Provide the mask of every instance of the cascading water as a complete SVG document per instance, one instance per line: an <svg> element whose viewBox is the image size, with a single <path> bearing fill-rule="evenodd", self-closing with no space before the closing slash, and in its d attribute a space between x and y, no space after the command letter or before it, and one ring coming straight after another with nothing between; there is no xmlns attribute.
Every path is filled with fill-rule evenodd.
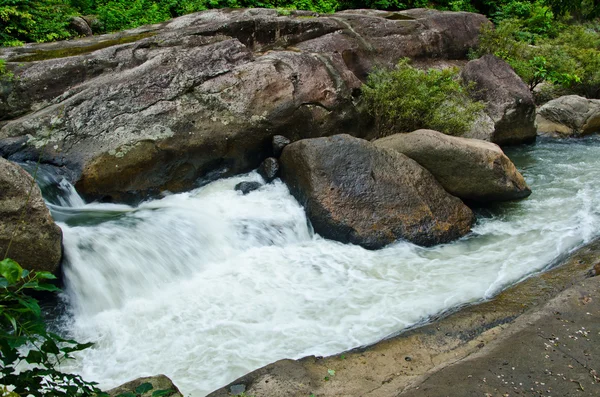
<svg viewBox="0 0 600 397"><path fill-rule="evenodd" d="M64 330L78 340L97 342L63 369L77 372L107 388L141 376L163 373L171 377L186 395L201 396L254 369L282 358L298 358L309 354L328 355L379 340L452 307L490 297L504 287L548 266L558 257L596 236L600 230L600 140L595 138L578 141L544 142L515 150L510 154L534 191L531 197L520 202L506 203L481 213L472 234L454 243L426 249L401 241L377 252L326 240L312 233L302 209L280 181L244 196L232 189L238 181L260 178L256 173L218 181L196 190L137 205L85 204L72 198L50 205L63 230L66 261L64 270L70 313L64 321Z"/></svg>

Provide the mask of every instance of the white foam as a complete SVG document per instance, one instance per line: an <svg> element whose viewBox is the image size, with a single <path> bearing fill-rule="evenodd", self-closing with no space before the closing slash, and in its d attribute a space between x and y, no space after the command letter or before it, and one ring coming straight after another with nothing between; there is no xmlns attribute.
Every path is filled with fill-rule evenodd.
<svg viewBox="0 0 600 397"><path fill-rule="evenodd" d="M67 264L65 268L67 291L73 306L73 317L65 326L75 339L96 341L96 345L78 355L78 360L66 367L107 388L141 376L163 373L171 377L186 395L201 396L258 367L283 358L298 358L309 354L327 355L376 341L448 308L490 297L500 289L544 267L560 255L597 235L600 222L600 143L594 140L571 144L547 143L514 152L534 192L528 200L501 205L492 217L481 218L470 236L454 243L426 249L401 241L377 252L326 240L312 234L302 209L280 181L244 196L232 189L238 181L261 178L255 174L218 181L195 191L144 203L137 208L117 207L118 218L77 226L62 224Z"/></svg>

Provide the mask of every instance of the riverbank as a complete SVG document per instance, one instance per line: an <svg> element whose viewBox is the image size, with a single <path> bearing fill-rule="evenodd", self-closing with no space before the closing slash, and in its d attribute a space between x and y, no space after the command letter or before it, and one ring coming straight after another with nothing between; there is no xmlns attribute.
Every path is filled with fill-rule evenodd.
<svg viewBox="0 0 600 397"><path fill-rule="evenodd" d="M243 391L249 396L475 396L537 395L554 396L595 396L600 392L600 386L593 358L600 354L598 319L600 315L600 278L594 277L600 270L600 240L596 240L576 251L552 270L534 276L506 290L490 301L468 307L423 327L411 330L371 346L324 358L311 356L298 360L282 360L257 370L212 393L211 397L225 396Z"/></svg>

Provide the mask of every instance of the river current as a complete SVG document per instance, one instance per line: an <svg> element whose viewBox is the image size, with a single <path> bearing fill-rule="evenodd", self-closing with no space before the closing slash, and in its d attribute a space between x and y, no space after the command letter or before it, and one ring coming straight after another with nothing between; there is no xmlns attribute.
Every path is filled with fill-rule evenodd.
<svg viewBox="0 0 600 397"><path fill-rule="evenodd" d="M371 344L447 310L489 298L502 289L555 263L559 258L600 234L600 140L596 137L583 140L543 141L507 151L534 192L528 199L477 210L478 220L471 234L450 244L424 248L400 241L376 252L324 239L312 232L303 210L279 180L245 196L233 189L240 180L261 180L256 173L220 180L190 192L170 195L135 206L83 202L68 183L61 183L62 194L46 194L51 211L64 232L65 264L65 291L68 313L60 320L62 331L80 341L94 341L96 346L77 354L77 360L66 364L63 369L80 373L85 379L99 382L102 388L109 388L138 377L163 373L172 378L186 396L200 397L246 373L279 359L338 353L354 347Z"/></svg>

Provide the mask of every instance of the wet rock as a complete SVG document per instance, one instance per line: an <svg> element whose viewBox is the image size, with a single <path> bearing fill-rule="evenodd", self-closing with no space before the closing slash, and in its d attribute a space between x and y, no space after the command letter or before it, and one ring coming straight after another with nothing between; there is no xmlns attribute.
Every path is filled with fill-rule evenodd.
<svg viewBox="0 0 600 397"><path fill-rule="evenodd" d="M272 157L269 157L262 162L258 169L258 173L262 176L264 180L268 183L272 181L277 177L279 170L279 163L277 159Z"/></svg>
<svg viewBox="0 0 600 397"><path fill-rule="evenodd" d="M165 394L161 394L161 396L170 397L183 397L183 395L170 379L164 375L158 375L156 376L139 378L112 389L107 392L111 397L114 397L126 393L134 393L135 396L144 397L152 397L152 394L160 390L170 390L171 392ZM145 383L148 383L153 387L144 393L140 394L135 390Z"/></svg>
<svg viewBox="0 0 600 397"><path fill-rule="evenodd" d="M291 141L287 138L281 135L275 135L272 140L273 152L274 157L279 158L282 152L284 147L291 143Z"/></svg>
<svg viewBox="0 0 600 397"><path fill-rule="evenodd" d="M84 36L90 36L93 34L90 26L88 23L84 18L80 17L72 17L70 23L70 28L71 28L76 31L79 35Z"/></svg>
<svg viewBox="0 0 600 397"><path fill-rule="evenodd" d="M259 182L244 181L237 184L234 188L236 191L240 191L245 195L260 188L263 185Z"/></svg>
<svg viewBox="0 0 600 397"><path fill-rule="evenodd" d="M480 140L455 137L431 130L418 130L407 134L396 134L373 142L378 147L395 150L409 157L431 172L440 184L451 194L462 199L484 202L521 199L530 195L531 191L524 179L511 161L496 144Z"/></svg>
<svg viewBox="0 0 600 397"><path fill-rule="evenodd" d="M575 95L568 95L549 101L538 109L536 118L537 124L538 134L561 138L582 136L600 132L600 100L596 99L589 99Z"/></svg>
<svg viewBox="0 0 600 397"><path fill-rule="evenodd" d="M90 200L109 196L115 201L134 201L167 190L177 192L195 187L216 175L223 177L255 169L272 151L272 136L283 134L291 140L332 135L342 130L354 136L368 137L373 131L369 121L355 107L352 93L359 89L367 72L375 65L391 65L404 56L426 59L465 58L468 50L476 45L480 27L488 22L482 15L450 12L393 13L347 12L320 16L297 12L281 17L276 10L258 9L212 10L183 16L164 23L118 33L58 43L30 44L17 48L1 48L0 54L16 77L12 82L0 82L0 156L36 160L41 153L42 161L74 170L77 190ZM6 144L22 137L26 140L20 145Z"/></svg>
<svg viewBox="0 0 600 397"><path fill-rule="evenodd" d="M464 137L483 138L500 145L524 143L534 141L536 136L535 119L536 110L533 96L527 86L506 62L492 55L485 55L484 57L468 62L461 73L463 79L468 83L472 82L475 86L474 98L486 102L486 112L494 124L493 132L482 137L476 125L471 133ZM482 128L487 131L485 123Z"/></svg>
<svg viewBox="0 0 600 397"><path fill-rule="evenodd" d="M43 200L40 189L29 174L19 166L0 157L0 254L3 259L9 246L8 257L16 261L24 268L30 270L47 271L58 274L62 253L62 231L54 222ZM31 196L28 197L31 189Z"/></svg>
<svg viewBox="0 0 600 397"><path fill-rule="evenodd" d="M332 137L301 140L288 145L284 150L281 158L282 176L296 199L304 206L316 232L324 237L346 243L357 244L369 249L378 249L399 239L405 239L416 244L428 246L451 241L468 233L473 220L473 212L458 199L448 194L428 171L406 156L395 151L380 148L367 141L346 135L337 135Z"/></svg>

